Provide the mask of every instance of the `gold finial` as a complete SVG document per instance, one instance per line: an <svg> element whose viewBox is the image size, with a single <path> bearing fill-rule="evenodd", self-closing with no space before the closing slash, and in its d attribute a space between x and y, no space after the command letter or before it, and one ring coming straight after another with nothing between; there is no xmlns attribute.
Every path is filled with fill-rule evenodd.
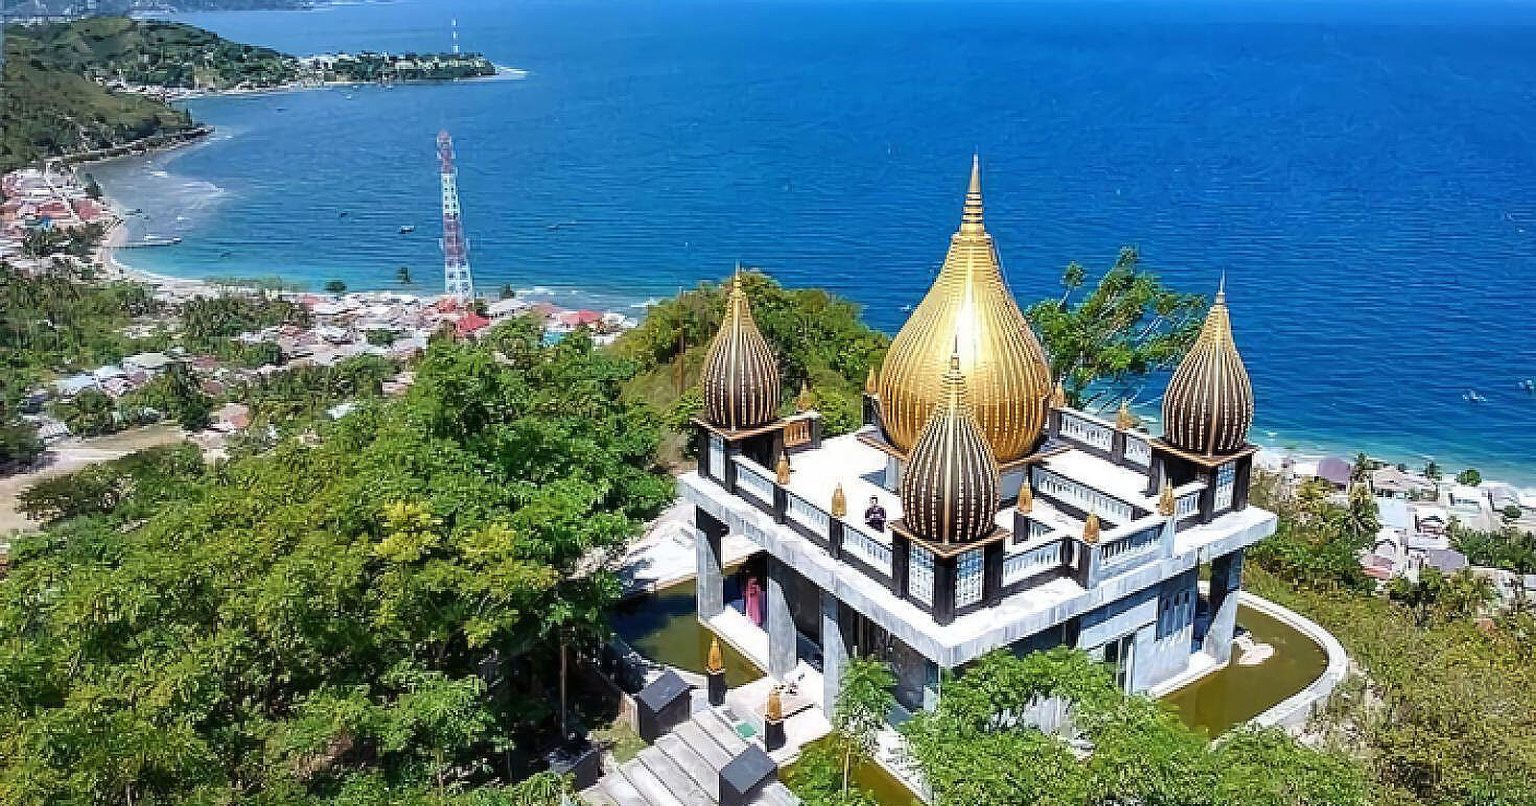
<svg viewBox="0 0 1536 806"><path fill-rule="evenodd" d="M765 706L764 713L765 719L772 722L780 722L784 719L782 702L781 687L777 685L770 689Z"/></svg>
<svg viewBox="0 0 1536 806"><path fill-rule="evenodd" d="M707 672L714 674L718 674L724 671L723 655L718 638L712 637L707 659L706 668Z"/></svg>
<svg viewBox="0 0 1536 806"><path fill-rule="evenodd" d="M973 163L967 192L965 197L960 232L965 233L979 233L984 231L983 216L983 207L979 161L979 154L973 153Z"/></svg>
<svg viewBox="0 0 1536 806"><path fill-rule="evenodd" d="M811 409L814 405L814 400L808 386L808 382L803 381L800 391L795 400L796 411L802 413Z"/></svg>
<svg viewBox="0 0 1536 806"><path fill-rule="evenodd" d="M790 480L791 470L789 461L787 456L787 452L781 451L778 458L775 468L776 478L777 483L781 486L788 485Z"/></svg>
<svg viewBox="0 0 1536 806"><path fill-rule="evenodd" d="M1055 408L1065 408L1067 404L1067 398L1063 383L1058 380L1050 396L1050 405Z"/></svg>
<svg viewBox="0 0 1536 806"><path fill-rule="evenodd" d="M1020 489L1017 505L1017 509L1020 513L1027 514L1031 512L1033 503L1033 496L1032 489L1027 480L1026 480Z"/></svg>
<svg viewBox="0 0 1536 806"><path fill-rule="evenodd" d="M1165 477L1162 483L1159 495L1158 508L1158 513L1164 516L1172 516L1176 510L1176 503L1171 486Z"/></svg>
<svg viewBox="0 0 1536 806"><path fill-rule="evenodd" d="M1101 528L1099 519L1095 513L1090 512L1084 522L1083 535L1084 542L1090 544L1097 544L1099 541Z"/></svg>
<svg viewBox="0 0 1536 806"><path fill-rule="evenodd" d="M836 486L832 494L830 510L833 517L846 517L847 509L846 499L842 484L839 482Z"/></svg>
<svg viewBox="0 0 1536 806"><path fill-rule="evenodd" d="M878 377L875 369L872 365L868 372L864 392L872 396L878 393Z"/></svg>
<svg viewBox="0 0 1536 806"><path fill-rule="evenodd" d="M1122 400L1116 418L1116 428L1120 430L1131 430L1137 425L1137 418L1131 412L1127 400Z"/></svg>

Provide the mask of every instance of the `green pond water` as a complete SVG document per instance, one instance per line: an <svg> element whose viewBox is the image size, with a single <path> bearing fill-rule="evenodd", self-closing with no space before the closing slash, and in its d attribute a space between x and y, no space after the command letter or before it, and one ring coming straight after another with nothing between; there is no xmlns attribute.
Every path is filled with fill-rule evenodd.
<svg viewBox="0 0 1536 806"><path fill-rule="evenodd" d="M696 584L690 580L651 594L635 598L621 604L612 619L616 634L638 652L651 660L700 674L704 674L712 635L696 618ZM737 687L762 677L763 672L723 641L721 645L728 687Z"/></svg>
<svg viewBox="0 0 1536 806"><path fill-rule="evenodd" d="M1282 622L1248 607L1239 607L1238 626L1247 629L1255 641L1272 645L1276 652L1257 666L1240 666L1235 659L1228 666L1166 696L1163 701L1176 709L1186 723L1214 737L1256 716L1300 691L1319 677L1327 666L1327 657L1323 649L1311 639Z"/></svg>

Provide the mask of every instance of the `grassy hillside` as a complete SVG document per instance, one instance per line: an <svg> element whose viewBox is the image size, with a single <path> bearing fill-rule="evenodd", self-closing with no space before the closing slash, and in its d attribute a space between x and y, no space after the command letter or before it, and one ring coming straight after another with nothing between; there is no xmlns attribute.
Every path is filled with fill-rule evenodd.
<svg viewBox="0 0 1536 806"><path fill-rule="evenodd" d="M120 145L156 135L187 131L197 126L189 115L156 99L108 90L104 82L118 81L181 88L206 87L271 86L294 78L293 61L275 51L230 42L201 29L173 23L143 22L122 18L94 18L63 24L5 28L6 59L0 96L0 171L46 158Z"/></svg>

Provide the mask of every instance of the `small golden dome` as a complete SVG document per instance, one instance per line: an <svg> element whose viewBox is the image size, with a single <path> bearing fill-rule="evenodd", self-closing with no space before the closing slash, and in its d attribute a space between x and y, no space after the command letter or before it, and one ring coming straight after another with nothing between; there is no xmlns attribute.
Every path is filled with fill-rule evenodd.
<svg viewBox="0 0 1536 806"><path fill-rule="evenodd" d="M797 413L802 413L813 408L815 401L807 382L803 381L801 388L795 400L795 405Z"/></svg>
<svg viewBox="0 0 1536 806"><path fill-rule="evenodd" d="M957 353L971 394L975 420L997 460L1006 464L1032 452L1045 423L1050 375L1044 352L1003 279L992 237L984 229L979 163L974 161L960 229L953 235L945 261L934 283L890 345L879 376L880 422L888 441L899 450L909 452L943 396L938 384L951 355Z"/></svg>
<svg viewBox="0 0 1536 806"><path fill-rule="evenodd" d="M986 536L995 528L994 519L999 507L999 468L990 448L971 410L958 356L953 356L942 383L943 403L933 413L910 453L903 476L900 494L905 525L916 536L933 543L959 543Z"/></svg>
<svg viewBox="0 0 1536 806"><path fill-rule="evenodd" d="M707 659L706 671L713 674L717 674L724 671L723 655L718 638L712 637Z"/></svg>
<svg viewBox="0 0 1536 806"><path fill-rule="evenodd" d="M1085 520L1082 537L1085 543L1092 544L1098 544L1101 532L1101 525L1099 519L1095 513L1090 512Z"/></svg>
<svg viewBox="0 0 1536 806"><path fill-rule="evenodd" d="M1027 514L1031 512L1033 503L1033 496L1032 489L1027 480L1021 487L1017 503L1017 509L1020 513Z"/></svg>
<svg viewBox="0 0 1536 806"><path fill-rule="evenodd" d="M1116 428L1119 430L1130 430L1136 427L1138 423L1138 419L1130 410L1128 401L1122 399L1116 418Z"/></svg>
<svg viewBox="0 0 1536 806"><path fill-rule="evenodd" d="M841 483L839 482L836 486L832 494L830 505L830 511L832 516L837 517L845 517L847 510L846 497Z"/></svg>
<svg viewBox="0 0 1536 806"><path fill-rule="evenodd" d="M710 347L703 366L702 379L707 419L714 425L731 430L754 427L772 421L777 415L781 391L778 366L769 346L755 325L739 275L733 279L724 320Z"/></svg>
<svg viewBox="0 0 1536 806"><path fill-rule="evenodd" d="M781 690L779 686L774 686L769 691L765 705L764 714L766 720L774 722L779 722L784 720Z"/></svg>
<svg viewBox="0 0 1536 806"><path fill-rule="evenodd" d="M1177 448L1210 456L1236 451L1246 444L1254 413L1254 398L1250 379L1233 339L1223 282L1195 343L1169 381L1163 404L1164 439Z"/></svg>
<svg viewBox="0 0 1536 806"><path fill-rule="evenodd" d="M1176 510L1176 502L1169 481L1165 478L1162 483L1159 495L1158 508L1158 514L1165 516L1172 516Z"/></svg>
<svg viewBox="0 0 1536 806"><path fill-rule="evenodd" d="M790 464L786 452L780 452L775 468L776 478L777 483L782 486L789 484L791 472Z"/></svg>

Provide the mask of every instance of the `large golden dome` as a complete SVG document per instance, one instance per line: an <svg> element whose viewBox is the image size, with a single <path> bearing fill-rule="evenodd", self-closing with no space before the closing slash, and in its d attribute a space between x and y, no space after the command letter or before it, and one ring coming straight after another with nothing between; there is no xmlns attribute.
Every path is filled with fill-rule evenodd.
<svg viewBox="0 0 1536 806"><path fill-rule="evenodd" d="M909 452L942 396L937 380L942 376L952 354L958 354L977 424L1001 464L1018 459L1033 451L1045 423L1050 391L1050 375L1044 352L1004 282L992 237L984 230L979 161L974 160L960 228L953 237L938 278L892 342L881 370L878 386L881 423L888 441L900 451Z"/></svg>
<svg viewBox="0 0 1536 806"><path fill-rule="evenodd" d="M999 506L999 468L974 418L957 355L943 377L940 405L935 409L909 455L900 490L904 524L915 535L933 544L962 543L984 537L995 530L994 518Z"/></svg>
<svg viewBox="0 0 1536 806"><path fill-rule="evenodd" d="M1254 396L1249 376L1234 341L1223 287L1218 293L1194 345L1171 377L1164 398L1162 410L1166 442L1185 450L1209 456L1231 453L1245 446L1254 414Z"/></svg>
<svg viewBox="0 0 1536 806"><path fill-rule="evenodd" d="M738 276L732 282L724 319L707 352L701 378L707 419L714 425L731 430L754 427L772 421L777 415L781 393L780 378L777 363L766 341L754 323L746 294Z"/></svg>

